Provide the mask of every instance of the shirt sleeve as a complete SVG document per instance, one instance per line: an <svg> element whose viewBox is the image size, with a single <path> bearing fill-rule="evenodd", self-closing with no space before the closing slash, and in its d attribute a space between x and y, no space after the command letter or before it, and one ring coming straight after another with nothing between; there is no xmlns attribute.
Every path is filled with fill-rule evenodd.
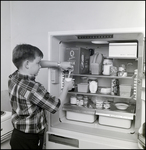
<svg viewBox="0 0 146 150"><path fill-rule="evenodd" d="M60 99L59 99L54 96L54 97L39 83L35 83L33 86L33 87L31 90L27 90L27 91L24 96L26 99L30 101L34 104L52 113L56 113L54 112L58 111L60 104L61 104ZM30 86L32 87L32 85Z"/></svg>

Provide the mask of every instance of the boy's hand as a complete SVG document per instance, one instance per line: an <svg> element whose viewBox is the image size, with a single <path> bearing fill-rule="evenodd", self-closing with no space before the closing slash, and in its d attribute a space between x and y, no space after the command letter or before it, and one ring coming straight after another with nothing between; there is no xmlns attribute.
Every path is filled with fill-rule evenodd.
<svg viewBox="0 0 146 150"><path fill-rule="evenodd" d="M68 70L73 69L74 66L72 65L74 65L73 62L62 62L61 61L60 66L63 70Z"/></svg>

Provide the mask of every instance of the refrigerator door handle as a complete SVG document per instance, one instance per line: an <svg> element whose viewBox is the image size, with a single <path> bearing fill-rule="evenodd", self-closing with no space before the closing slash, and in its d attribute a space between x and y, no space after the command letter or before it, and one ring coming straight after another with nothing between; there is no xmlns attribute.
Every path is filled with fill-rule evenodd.
<svg viewBox="0 0 146 150"><path fill-rule="evenodd" d="M79 140L75 139L62 136L55 135L53 134L49 134L48 137L48 141L60 144L67 145L79 148Z"/></svg>

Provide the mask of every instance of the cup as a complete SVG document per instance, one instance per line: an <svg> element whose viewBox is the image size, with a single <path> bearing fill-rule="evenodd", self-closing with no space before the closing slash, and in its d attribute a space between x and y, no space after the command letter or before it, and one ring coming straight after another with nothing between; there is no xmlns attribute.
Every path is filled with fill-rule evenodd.
<svg viewBox="0 0 146 150"><path fill-rule="evenodd" d="M67 82L72 81L72 78L65 78L65 79Z"/></svg>
<svg viewBox="0 0 146 150"><path fill-rule="evenodd" d="M70 82L70 81L74 81L74 79L72 78L65 78L65 81ZM71 90L76 87L73 85L72 89L69 90Z"/></svg>

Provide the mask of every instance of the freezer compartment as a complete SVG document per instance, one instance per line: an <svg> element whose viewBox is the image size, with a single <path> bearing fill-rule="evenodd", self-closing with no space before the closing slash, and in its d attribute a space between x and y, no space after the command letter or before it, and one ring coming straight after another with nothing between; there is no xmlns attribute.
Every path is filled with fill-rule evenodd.
<svg viewBox="0 0 146 150"><path fill-rule="evenodd" d="M99 124L104 125L117 127L126 128L130 128L131 126L132 120L125 119L119 118L114 118L110 117L102 116L99 115L99 119L98 120Z"/></svg>
<svg viewBox="0 0 146 150"><path fill-rule="evenodd" d="M132 84L133 87L133 81L134 75L129 75L129 72L133 74L135 69L138 69L138 73L142 72L140 64L142 64L141 60L142 54L141 52L143 47L143 34L137 31L131 32L109 30L104 30L99 32L95 31L91 33L92 32L79 32L81 31L73 32L59 32L49 33L48 44L49 47L48 52L48 57L50 61L55 61L60 62L67 61L66 54L67 48L76 48L78 49L83 48L88 49L92 49L96 52L102 53L104 58L109 58L109 44L93 44L90 42L94 39L77 39L78 35L97 35L100 33L106 34L108 32L113 34L113 38L103 39L111 43L122 42L127 41L136 43L138 40L138 58L133 57L129 59L129 58L124 56L124 58L120 57L112 57L114 61L113 62L113 66L120 67L123 63L126 67L126 71L128 72L128 76L126 77L113 76L95 75L88 73L73 73L75 80L75 84L82 83L80 78L81 76L92 77L98 77L98 86L106 86L111 84L110 79L115 78L120 80L120 84ZM89 96L96 96L116 99L117 98L123 101L123 99L133 99L134 96L132 95L129 97L108 94L94 93L96 94L91 93L79 92L77 90L75 91L68 92L67 98L62 101L62 105L58 112L54 114L50 114L49 121L48 121L50 126L56 128L62 128L66 130L72 130L72 126L67 126L72 124L73 126L80 123L81 128L86 124L87 128L90 132L93 127L97 128L102 126L105 130L112 129L116 130L116 127L107 126L98 124L97 120L93 123L86 123L74 120L74 121L66 119L66 111L70 111L75 112L75 108L67 108L64 104L69 102L69 95L76 95L81 94ZM132 132L137 130L141 121L141 103L139 94L140 86L139 84L137 88L138 89L137 94L136 101L136 105L135 112L128 112L123 114L121 110L110 111L110 115L112 114L119 116L129 117L129 116L133 118L132 125L133 129L129 128ZM48 91L54 96L58 97L61 92L62 88L62 81L61 72L59 72L59 83L55 84L51 82L51 72L49 69L48 82ZM80 113L80 111L87 112L90 114L97 112L96 113L97 116L103 114L109 114L108 110L97 110L93 109L83 110L78 109L76 113ZM123 130L127 133L129 133L129 129L119 128L118 127L118 131ZM97 40L103 40L102 38ZM78 126L76 129L79 130ZM132 116L135 115L135 118Z"/></svg>
<svg viewBox="0 0 146 150"><path fill-rule="evenodd" d="M116 57L127 58L125 57L130 58L137 58L137 43L133 42L135 43L110 43L109 46L109 57Z"/></svg>
<svg viewBox="0 0 146 150"><path fill-rule="evenodd" d="M93 114L86 114L74 112L68 111L66 111L66 118L70 120L78 121L92 123L97 119L97 116Z"/></svg>

